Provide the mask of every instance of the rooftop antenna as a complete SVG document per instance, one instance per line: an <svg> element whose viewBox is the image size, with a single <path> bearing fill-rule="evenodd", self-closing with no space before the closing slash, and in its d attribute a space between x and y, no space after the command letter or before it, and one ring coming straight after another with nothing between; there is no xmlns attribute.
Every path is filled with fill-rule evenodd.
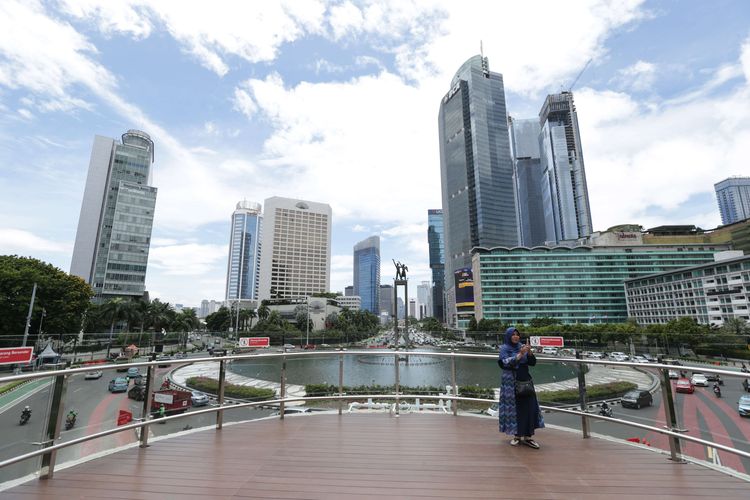
<svg viewBox="0 0 750 500"><path fill-rule="evenodd" d="M484 57L483 52L483 42L480 38L480 54L483 60Z"/></svg>

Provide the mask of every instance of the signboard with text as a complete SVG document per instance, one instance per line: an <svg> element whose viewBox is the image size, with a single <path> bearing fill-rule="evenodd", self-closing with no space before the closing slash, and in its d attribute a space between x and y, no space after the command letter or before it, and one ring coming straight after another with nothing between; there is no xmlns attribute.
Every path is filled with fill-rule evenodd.
<svg viewBox="0 0 750 500"><path fill-rule="evenodd" d="M557 336L530 336L530 345L536 347L556 347L560 348L564 347L564 341L563 337Z"/></svg>
<svg viewBox="0 0 750 500"><path fill-rule="evenodd" d="M0 348L0 365L9 364L25 364L31 362L33 354L33 347L16 347L12 348Z"/></svg>
<svg viewBox="0 0 750 500"><path fill-rule="evenodd" d="M269 347L270 343L270 337L244 337L239 339L239 347L243 348L244 347L253 347L258 348Z"/></svg>

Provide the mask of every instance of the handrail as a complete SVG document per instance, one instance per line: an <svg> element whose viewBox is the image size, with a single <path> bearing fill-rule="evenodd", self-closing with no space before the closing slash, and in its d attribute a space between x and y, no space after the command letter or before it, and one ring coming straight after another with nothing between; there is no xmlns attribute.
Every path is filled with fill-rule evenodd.
<svg viewBox="0 0 750 500"><path fill-rule="evenodd" d="M426 356L443 357L451 360L451 394L431 395L427 397L449 401L480 402L493 403L494 399L457 396L455 374L455 358L480 359L496 359L496 354L490 354L430 351L340 350L326 351L286 352L241 354L218 357L208 357L128 363L128 367L148 367L152 376L154 366L168 363L172 365L184 365L200 362L220 362L220 387L223 387L225 372L223 368L227 361L264 358L315 357L338 357L340 370L338 395L321 396L287 397L285 393L285 374L282 368L282 380L280 397L272 400L248 401L230 404L224 403L222 397L218 406L160 418L148 418L148 404L144 403L144 416L139 421L49 446L5 460L0 462L1 468L38 456L52 457L49 476L54 468L54 454L61 449L110 435L131 430L147 428L152 424L212 413L217 415L217 429L221 429L223 412L229 409L273 405L278 404L281 409L280 418L284 416L284 405L291 402L328 401L344 401L375 398L396 401L396 415L398 415L400 400L425 398L425 394L406 394L399 392L398 359L403 356ZM343 383L343 354L350 355L370 355L395 356L396 392L389 394L343 394L341 390ZM673 429L666 429L615 418L554 406L540 406L544 410L578 416L603 420L658 433L677 440L684 440L711 447L749 459L750 453L724 445L680 433ZM666 378L666 370L691 370L731 377L750 379L750 373L700 367L654 363L617 362L613 361L570 358L546 357L540 356L538 361L587 365L621 366L642 369L654 369L661 372ZM19 380L31 380L49 377L59 381L68 379L70 375L97 370L122 368L122 364L90 365L85 367L0 377L0 383ZM153 381L149 376L148 387L150 395ZM142 439L141 446L147 446L147 439ZM453 414L457 412L457 405L453 405ZM671 393L671 385L667 384L666 389ZM584 427L584 438L588 434ZM50 444L49 439L42 444Z"/></svg>

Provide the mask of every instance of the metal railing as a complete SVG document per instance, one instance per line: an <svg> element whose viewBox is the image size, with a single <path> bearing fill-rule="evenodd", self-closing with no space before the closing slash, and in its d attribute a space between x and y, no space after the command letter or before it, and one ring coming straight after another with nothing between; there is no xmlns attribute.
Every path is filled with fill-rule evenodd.
<svg viewBox="0 0 750 500"><path fill-rule="evenodd" d="M122 368L117 365L99 365L63 370L22 374L0 378L0 383L48 378L53 379L50 409L44 432L46 439L39 443L40 449L0 461L0 469L22 461L41 456L39 478L53 478L58 450L114 434L140 429L140 448L148 447L149 425L210 413L216 413L215 429L221 430L225 411L271 405L279 405L279 418L284 419L286 402L338 401L338 415L342 414L342 402L366 399L394 400L395 417L399 415L400 401L424 398L426 394L405 394L400 391L399 362L402 357L420 356L446 358L450 359L450 378L452 391L448 394L430 395L430 399L451 401L453 415L458 415L458 402L479 402L494 403L494 399L464 397L459 395L456 374L456 359L498 359L495 354L423 351L409 351L336 350L292 353L257 353L176 360L127 363L129 367L147 367L146 384L142 415L138 421L56 444L60 437L64 401L69 378L73 375L90 371ZM681 449L681 441L687 441L710 447L750 459L749 452L684 434L684 430L678 428L669 370L679 370L689 368L693 371L716 374L725 377L750 379L750 374L704 367L690 367L662 364L648 364L574 358L539 358L540 363L564 363L577 365L579 409L541 405L542 410L580 416L582 436L587 439L590 435L589 419L596 419L657 433L669 437L670 459L678 463L685 462ZM651 371L656 374L662 395L666 418L666 428L658 427L587 412L588 401L584 365L602 365L628 367ZM199 362L219 362L219 376L216 407L194 410L188 413L155 418L150 411L157 365L186 365ZM250 402L234 401L227 403L225 396L227 361L281 358L280 389L277 399ZM323 396L286 397L287 362L288 358L333 356L339 358L338 394ZM344 371L344 356L373 355L394 356L394 392L390 394L347 394L343 393Z"/></svg>

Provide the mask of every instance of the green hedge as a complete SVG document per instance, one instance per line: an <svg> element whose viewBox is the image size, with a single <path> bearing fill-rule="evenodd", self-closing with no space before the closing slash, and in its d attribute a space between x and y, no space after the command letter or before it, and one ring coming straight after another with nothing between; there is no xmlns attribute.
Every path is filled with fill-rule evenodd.
<svg viewBox="0 0 750 500"><path fill-rule="evenodd" d="M587 387L587 396L589 400L599 400L620 397L629 391L638 388L635 383L619 381L602 384L593 385ZM542 391L538 392L537 397L540 403L556 403L560 404L571 403L577 403L579 399L579 393L577 388L555 391Z"/></svg>
<svg viewBox="0 0 750 500"><path fill-rule="evenodd" d="M262 400L269 400L275 398L275 391L271 389L267 389L243 386L234 384L226 383L224 389L224 393L226 397L232 398L261 401ZM192 377L187 379L187 385L191 388L214 395L218 393L218 380L207 377Z"/></svg>
<svg viewBox="0 0 750 500"><path fill-rule="evenodd" d="M737 348L731 349L719 347L707 346L699 346L694 349L696 354L707 356L719 357L723 355L729 358L741 359L746 360L750 360L750 349L744 348ZM705 362L707 360L700 360Z"/></svg>
<svg viewBox="0 0 750 500"><path fill-rule="evenodd" d="M11 382L10 382L0 387L0 395L1 395L29 381L27 380L19 380Z"/></svg>

